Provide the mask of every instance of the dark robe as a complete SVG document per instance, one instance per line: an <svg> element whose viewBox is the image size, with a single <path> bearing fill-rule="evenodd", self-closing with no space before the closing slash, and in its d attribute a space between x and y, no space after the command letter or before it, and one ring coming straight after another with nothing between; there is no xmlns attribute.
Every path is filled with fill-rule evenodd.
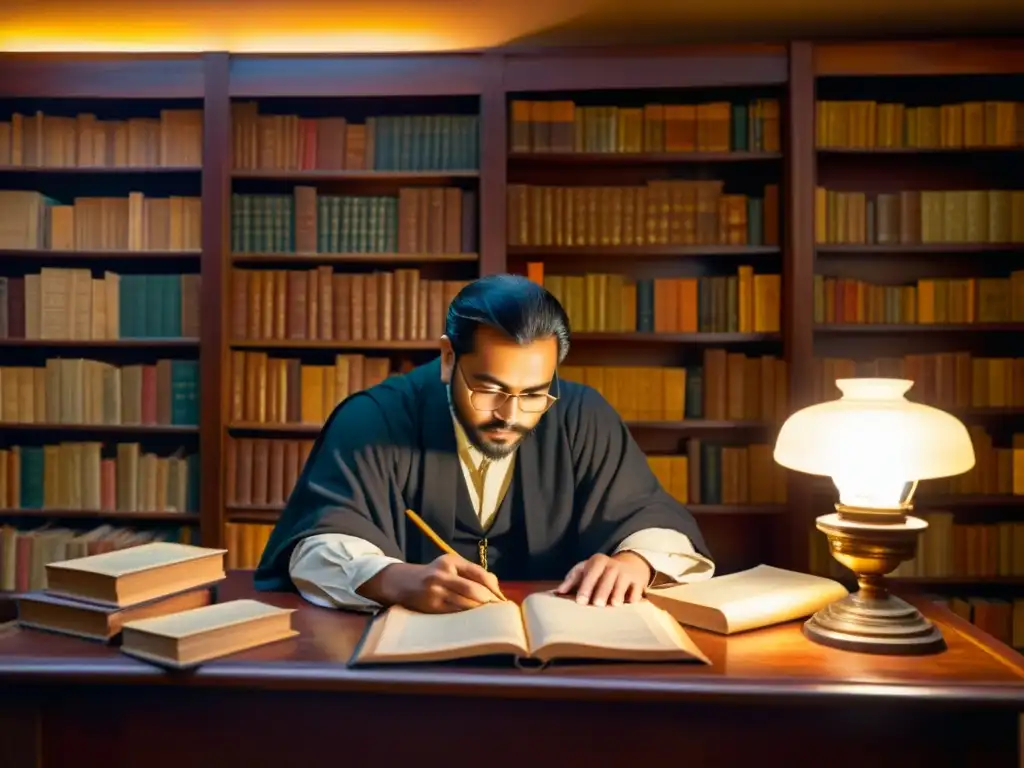
<svg viewBox="0 0 1024 768"><path fill-rule="evenodd" d="M294 590L288 571L291 551L302 538L323 533L349 534L370 541L388 555L413 563L428 563L443 553L405 515L406 508L417 512L440 537L468 559L478 563L478 543L487 536L488 569L504 580L561 580L573 565L597 553L611 554L624 538L644 528L669 528L687 535L698 553L711 557L697 523L687 509L664 491L650 469L645 456L614 409L593 387L560 380L560 398L518 447L510 486L488 531L483 531L471 504L457 451L454 427L438 359L345 399L331 414L318 437L264 551L254 578L259 590Z"/></svg>

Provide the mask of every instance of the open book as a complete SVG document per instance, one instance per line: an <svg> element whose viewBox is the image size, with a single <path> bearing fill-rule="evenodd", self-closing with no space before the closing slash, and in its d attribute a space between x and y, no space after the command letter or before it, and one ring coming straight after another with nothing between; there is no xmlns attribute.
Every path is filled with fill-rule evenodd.
<svg viewBox="0 0 1024 768"><path fill-rule="evenodd" d="M808 616L827 605L848 595L848 590L840 583L831 579L760 564L751 569L698 582L648 590L646 599L668 612L679 623L723 634L731 634Z"/></svg>
<svg viewBox="0 0 1024 768"><path fill-rule="evenodd" d="M521 607L513 602L490 603L467 611L445 614L424 614L393 606L373 620L351 660L351 665L448 661L487 656L510 656L520 663L528 660L542 664L558 659L622 661L691 661L710 662L678 623L662 610L645 601L613 607L582 606L572 599L547 592L533 594L524 599Z"/></svg>

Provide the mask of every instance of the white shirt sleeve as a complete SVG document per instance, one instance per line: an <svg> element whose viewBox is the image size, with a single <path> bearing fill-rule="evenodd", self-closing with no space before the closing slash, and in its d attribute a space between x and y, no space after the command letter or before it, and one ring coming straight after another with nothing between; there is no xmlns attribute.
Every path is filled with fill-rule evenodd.
<svg viewBox="0 0 1024 768"><path fill-rule="evenodd" d="M686 535L672 529L648 528L636 532L625 538L616 549L616 552L631 551L643 558L650 566L655 573L650 586L655 586L668 580L674 583L684 583L708 580L714 575L715 565L713 561L696 552L690 540Z"/></svg>
<svg viewBox="0 0 1024 768"><path fill-rule="evenodd" d="M293 550L289 564L289 573L298 591L307 601L322 607L374 611L380 608L379 604L356 593L358 588L388 565L402 561L385 555L378 547L363 539L348 535L327 533L310 536L299 542Z"/></svg>

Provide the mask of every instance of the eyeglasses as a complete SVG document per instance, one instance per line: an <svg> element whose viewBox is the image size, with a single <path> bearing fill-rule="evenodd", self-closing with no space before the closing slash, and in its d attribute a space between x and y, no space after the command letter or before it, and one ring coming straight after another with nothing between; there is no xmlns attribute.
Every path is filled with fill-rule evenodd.
<svg viewBox="0 0 1024 768"><path fill-rule="evenodd" d="M500 391L473 389L470 385L460 367L459 369L460 375L469 392L470 403L475 410L489 412L500 410L505 404L509 398L516 398L520 409L527 413L540 413L546 411L559 397L546 393L530 393L516 395ZM553 381L557 388L557 373Z"/></svg>

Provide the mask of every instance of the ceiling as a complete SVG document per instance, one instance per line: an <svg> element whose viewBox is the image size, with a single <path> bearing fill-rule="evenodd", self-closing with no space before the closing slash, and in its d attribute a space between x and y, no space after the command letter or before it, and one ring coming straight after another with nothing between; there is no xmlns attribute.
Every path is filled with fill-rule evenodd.
<svg viewBox="0 0 1024 768"><path fill-rule="evenodd" d="M0 0L0 51L211 50L278 52L404 51L474 49L505 45L590 45L787 40L795 38L971 35L1024 32L1024 0L651 0L149 0Z"/></svg>

